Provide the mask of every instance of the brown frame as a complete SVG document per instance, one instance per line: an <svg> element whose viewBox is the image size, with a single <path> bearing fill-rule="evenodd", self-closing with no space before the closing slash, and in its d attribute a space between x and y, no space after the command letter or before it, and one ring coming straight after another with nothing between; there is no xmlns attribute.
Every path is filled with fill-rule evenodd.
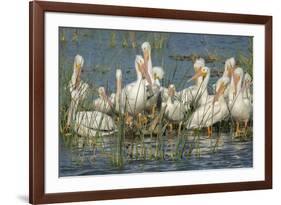
<svg viewBox="0 0 281 205"><path fill-rule="evenodd" d="M32 1L29 5L29 16L30 26L29 45L30 49L29 60L30 64L29 77L30 104L29 105L29 130L30 134L29 145L29 202L34 204L45 203L66 202L96 200L159 196L189 194L249 190L264 189L268 189L272 188L272 16L248 15L206 12L160 9L128 7L110 6L86 4L49 2ZM195 185L160 187L98 191L46 194L44 190L44 100L45 96L44 89L44 13L49 11L52 12L60 12L126 16L135 17L190 20L220 22L238 23L259 24L265 26L265 127L265 181L260 181L225 183L215 184Z"/></svg>

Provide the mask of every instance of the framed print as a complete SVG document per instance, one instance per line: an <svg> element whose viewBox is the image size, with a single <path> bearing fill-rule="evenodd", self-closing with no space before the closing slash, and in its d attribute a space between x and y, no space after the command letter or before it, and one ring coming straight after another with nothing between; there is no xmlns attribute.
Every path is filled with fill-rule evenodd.
<svg viewBox="0 0 281 205"><path fill-rule="evenodd" d="M272 16L267 16L159 9L33 1L30 5L30 184L30 203L50 203L188 194L263 189L270 189L272 185Z"/></svg>

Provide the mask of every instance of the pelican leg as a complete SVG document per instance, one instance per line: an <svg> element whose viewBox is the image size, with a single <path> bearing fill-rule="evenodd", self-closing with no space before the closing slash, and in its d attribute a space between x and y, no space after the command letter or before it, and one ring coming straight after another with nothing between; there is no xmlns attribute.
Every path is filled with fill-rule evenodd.
<svg viewBox="0 0 281 205"><path fill-rule="evenodd" d="M247 134L248 124L248 120L245 120L244 123L244 134L246 135Z"/></svg>
<svg viewBox="0 0 281 205"><path fill-rule="evenodd" d="M179 124L178 131L179 136L180 135L182 126L182 120Z"/></svg>
<svg viewBox="0 0 281 205"><path fill-rule="evenodd" d="M153 131L156 127L158 123L159 119L159 116L156 116L156 119L155 117L151 124L149 128L150 131Z"/></svg>
<svg viewBox="0 0 281 205"><path fill-rule="evenodd" d="M151 115L153 119L155 117L156 109L156 105L153 105L152 108Z"/></svg>
<svg viewBox="0 0 281 205"><path fill-rule="evenodd" d="M171 132L172 132L173 128L173 124L171 123L169 123L167 127L168 127L168 131Z"/></svg>
<svg viewBox="0 0 281 205"><path fill-rule="evenodd" d="M141 128L142 124L142 116L140 112L137 116L137 121L136 126L137 128Z"/></svg>
<svg viewBox="0 0 281 205"><path fill-rule="evenodd" d="M208 129L208 138L211 138L212 134L212 126L210 126L206 129Z"/></svg>
<svg viewBox="0 0 281 205"><path fill-rule="evenodd" d="M236 131L235 136L238 137L239 136L241 132L240 129L240 125L239 121L236 121Z"/></svg>
<svg viewBox="0 0 281 205"><path fill-rule="evenodd" d="M207 128L208 138L210 138L210 127L208 126Z"/></svg>

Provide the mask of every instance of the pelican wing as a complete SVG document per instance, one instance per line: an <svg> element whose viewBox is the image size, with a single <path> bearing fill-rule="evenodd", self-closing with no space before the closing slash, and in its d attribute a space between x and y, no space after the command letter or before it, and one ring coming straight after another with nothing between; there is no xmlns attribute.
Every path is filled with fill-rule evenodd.
<svg viewBox="0 0 281 205"><path fill-rule="evenodd" d="M169 120L174 121L180 121L184 120L186 110L185 106L179 101L175 100L174 101L171 105L171 103L167 103L167 106L165 111L165 115Z"/></svg>
<svg viewBox="0 0 281 205"><path fill-rule="evenodd" d="M213 104L214 103L208 103L198 108L191 116L188 122L187 127L189 129L196 128L200 128L210 126L218 121L219 119L220 114L221 110L221 106L217 103Z"/></svg>
<svg viewBox="0 0 281 205"><path fill-rule="evenodd" d="M196 99L199 95L198 91L198 87L194 85L184 89L176 94L176 96L180 98L184 103L188 103L189 104Z"/></svg>
<svg viewBox="0 0 281 205"><path fill-rule="evenodd" d="M93 101L94 110L97 111L104 113L109 113L111 111L111 107L110 107L109 103L104 100L100 98L98 98ZM112 99L108 99L111 100L113 103L113 100Z"/></svg>
<svg viewBox="0 0 281 205"><path fill-rule="evenodd" d="M109 116L103 113L96 111L88 111L86 112L79 112L76 114L75 125L75 130L79 129L80 126L82 126L92 130L108 131L112 131L115 130L115 125L113 119Z"/></svg>

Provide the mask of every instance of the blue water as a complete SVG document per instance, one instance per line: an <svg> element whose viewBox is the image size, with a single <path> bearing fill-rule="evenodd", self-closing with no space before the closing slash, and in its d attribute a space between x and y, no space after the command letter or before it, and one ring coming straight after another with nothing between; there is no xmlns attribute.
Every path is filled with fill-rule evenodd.
<svg viewBox="0 0 281 205"><path fill-rule="evenodd" d="M60 41L59 45L60 65L60 76L72 72L72 67L74 56L78 53L84 57L85 61L82 76L82 80L94 87L105 86L109 93L114 92L115 86L115 70L118 68L122 69L125 84L132 81L136 78L135 75L134 65L135 55L142 53L140 48L141 42L148 41L153 45L155 38L160 36L165 39L161 49L152 47L152 61L154 66L163 66L165 73L165 77L161 84L166 86L171 82L176 85L177 91L193 83L178 83L189 78L193 73L193 62L186 60L180 61L170 56L188 56L194 54L201 56L206 56L209 54L215 54L219 59L206 65L212 69L212 70L222 72L224 68L224 61L228 58L232 56L236 57L241 54L249 58L253 55L249 51L251 37L243 36L234 36L168 33L136 32L136 38L137 48L132 48L128 31L119 31L88 29L60 28ZM184 157L180 160L173 160L168 156L161 160L153 160L127 159L122 168L117 168L113 166L109 158L80 139L80 142L72 143L71 147L67 146L65 142L60 137L59 160L59 176L66 176L127 173L165 171L207 169L252 167L253 163L252 156L252 138L243 141L234 139L230 133L224 133L220 144L214 153L211 144L214 144L214 139L210 140L203 137L200 142L200 156L196 156L195 150L190 157ZM210 81L210 85L217 80L218 75L212 75ZM114 47L111 43L113 32L115 36ZM62 87L65 85L60 84L60 92L64 92ZM170 144L174 147L174 141ZM169 145L168 140L165 145Z"/></svg>
<svg viewBox="0 0 281 205"><path fill-rule="evenodd" d="M176 139L165 140L165 153L163 159L154 160L148 158L144 161L142 157L139 159L127 157L127 159L123 166L120 168L113 166L110 160L100 148L96 150L91 146L87 145L84 139L80 139L78 143L70 149L65 146L63 140L60 140L60 176L94 175L109 174L134 173L149 172L179 171L188 170L205 170L209 169L242 168L252 167L253 163L252 148L252 139L242 141L235 139L224 133L221 137L219 144L216 147L216 142L217 138L211 139L207 139L205 136L201 137L200 145L200 149L194 149L189 157L188 152L191 147L187 146L182 159L176 160L171 158L171 154L174 151ZM109 155L111 146L110 143L106 143L105 150ZM148 148L151 141L148 140L146 144ZM125 152L129 152L129 149L126 145ZM155 151L153 146L152 150Z"/></svg>

